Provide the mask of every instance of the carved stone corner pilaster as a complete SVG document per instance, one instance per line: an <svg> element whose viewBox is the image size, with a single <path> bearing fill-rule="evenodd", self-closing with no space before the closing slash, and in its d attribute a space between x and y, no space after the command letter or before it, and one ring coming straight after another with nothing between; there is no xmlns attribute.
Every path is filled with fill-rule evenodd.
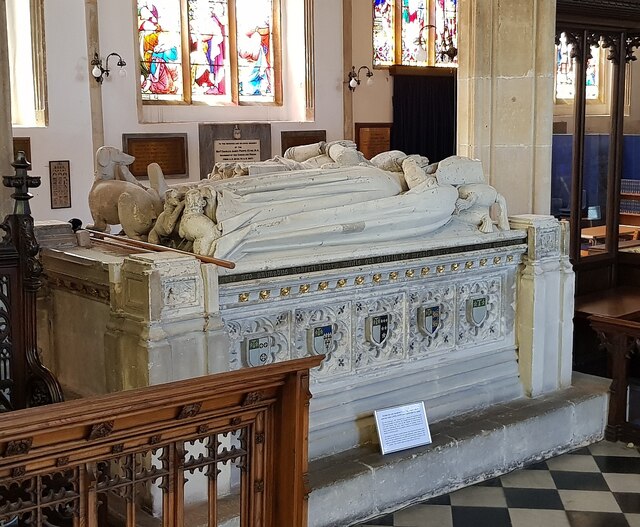
<svg viewBox="0 0 640 527"><path fill-rule="evenodd" d="M527 258L530 260L540 260L550 258L558 258L564 254L565 244L568 244L568 233L563 238L563 227L559 221L552 216L527 214L513 216L509 218L510 225L512 229L523 230L527 231L527 241L528 245Z"/></svg>

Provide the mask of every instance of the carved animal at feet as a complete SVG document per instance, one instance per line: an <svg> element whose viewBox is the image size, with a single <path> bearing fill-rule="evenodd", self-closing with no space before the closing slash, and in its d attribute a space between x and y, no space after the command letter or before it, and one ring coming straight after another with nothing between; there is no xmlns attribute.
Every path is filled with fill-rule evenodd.
<svg viewBox="0 0 640 527"><path fill-rule="evenodd" d="M506 202L503 196L494 188L486 184L482 164L479 160L472 159L456 156L451 156L439 162L435 171L435 176L439 184L449 184L457 187L459 195L455 208L455 212L460 220L475 226L483 233L490 233L494 231L494 227L490 212L491 207L496 203L499 207L498 226L499 230L509 230Z"/></svg>
<svg viewBox="0 0 640 527"><path fill-rule="evenodd" d="M164 211L158 217L153 228L149 233L148 240L151 243L160 244L163 238L171 237L185 206L184 196L174 189L168 189L165 195Z"/></svg>
<svg viewBox="0 0 640 527"><path fill-rule="evenodd" d="M472 183L472 184L458 186L459 198L456 203L456 210L459 218L478 226L479 230L484 233L490 233L494 231L493 222L490 215L490 209L495 204L499 206L498 225L499 230L509 230L506 201L504 197L498 193L496 189L484 183Z"/></svg>
<svg viewBox="0 0 640 527"><path fill-rule="evenodd" d="M179 226L179 236L193 242L193 253L204 256L212 256L215 250L216 245L216 241L220 236L220 232L216 224L208 217L204 213L207 201L203 196L200 189L195 188L187 191L185 197L185 206Z"/></svg>
<svg viewBox="0 0 640 527"><path fill-rule="evenodd" d="M100 147L96 153L96 168L95 179L89 194L89 205L94 224L88 227L105 232L110 225L121 224L124 231L131 239L146 240L149 232L153 227L158 215L163 211L163 204L157 190L153 188L147 188L140 184L130 172L128 166L136 159L113 147Z"/></svg>

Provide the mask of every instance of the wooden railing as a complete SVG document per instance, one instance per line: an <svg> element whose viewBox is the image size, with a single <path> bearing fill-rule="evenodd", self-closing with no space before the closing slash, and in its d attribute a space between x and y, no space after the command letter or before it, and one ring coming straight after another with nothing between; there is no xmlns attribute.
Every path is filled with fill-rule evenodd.
<svg viewBox="0 0 640 527"><path fill-rule="evenodd" d="M239 516L240 527L304 527L306 523L306 491L309 368L319 365L321 356L204 377L120 393L7 413L0 419L0 526L147 526L221 526Z"/></svg>
<svg viewBox="0 0 640 527"><path fill-rule="evenodd" d="M2 236L0 243L0 412L4 412L63 401L62 390L57 380L47 368L41 363L37 348L36 325L36 294L41 285L42 267L38 259L39 247L35 237L33 219L30 214L29 201L32 196L27 190L40 186L40 177L27 175L30 165L23 152L19 152L16 160L12 165L15 169L15 176L3 176L3 185L16 189L12 196L15 200L14 213L7 216L0 225Z"/></svg>
<svg viewBox="0 0 640 527"><path fill-rule="evenodd" d="M588 319L591 326L597 334L602 345L608 353L610 361L610 371L612 379L610 390L608 419L605 434L606 439L613 441L627 441L636 442L640 441L640 429L632 426L627 420L627 413L630 357L639 350L640 336L640 323L624 319L594 315Z"/></svg>

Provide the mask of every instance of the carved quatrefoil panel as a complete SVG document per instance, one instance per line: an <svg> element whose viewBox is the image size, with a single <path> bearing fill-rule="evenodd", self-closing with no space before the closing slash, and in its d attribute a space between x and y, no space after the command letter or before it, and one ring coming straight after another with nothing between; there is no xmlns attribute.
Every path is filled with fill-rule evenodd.
<svg viewBox="0 0 640 527"><path fill-rule="evenodd" d="M503 306L502 297L503 293L502 276L494 277L463 284L458 284L458 319L456 337L458 346L462 347L472 344L478 344L498 340L503 337ZM472 307L475 299L477 304L485 304L476 308Z"/></svg>
<svg viewBox="0 0 640 527"><path fill-rule="evenodd" d="M267 338L269 346L265 348L266 364L283 361L292 359L289 340L291 321L290 312L282 312L243 319L225 321L225 326L230 339L230 369L234 370L251 366L247 361L246 339L256 338Z"/></svg>
<svg viewBox="0 0 640 527"><path fill-rule="evenodd" d="M414 358L427 356L436 352L452 350L455 345L455 316L456 312L455 295L455 285L447 285L440 287L434 287L428 290L418 289L409 292L408 312L409 326L408 357Z"/></svg>
<svg viewBox="0 0 640 527"><path fill-rule="evenodd" d="M294 340L295 356L300 358L319 353L325 354L325 358L321 365L312 372L312 379L318 380L335 378L336 375L347 374L352 371L351 342L350 336L351 324L351 302L342 302L336 304L324 306L319 308L297 309L294 314ZM324 336L319 334L324 332Z"/></svg>
<svg viewBox="0 0 640 527"><path fill-rule="evenodd" d="M352 306L355 328L354 366L357 370L387 362L397 362L406 358L405 333L405 310L406 298L405 293L401 292L383 297L367 299L353 302ZM373 318L388 316L385 330L386 336L380 344L376 344L370 333Z"/></svg>

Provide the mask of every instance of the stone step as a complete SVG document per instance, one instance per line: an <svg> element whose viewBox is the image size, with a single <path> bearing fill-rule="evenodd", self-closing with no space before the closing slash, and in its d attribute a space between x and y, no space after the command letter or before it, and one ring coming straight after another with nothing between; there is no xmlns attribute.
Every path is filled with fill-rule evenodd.
<svg viewBox="0 0 640 527"><path fill-rule="evenodd" d="M524 398L437 422L430 427L433 443L427 446L382 456L376 444L312 461L309 467L310 494L308 527L343 527L400 509L414 503L501 475L535 462L602 440L607 417L609 380L575 373L572 387L533 399Z"/></svg>

